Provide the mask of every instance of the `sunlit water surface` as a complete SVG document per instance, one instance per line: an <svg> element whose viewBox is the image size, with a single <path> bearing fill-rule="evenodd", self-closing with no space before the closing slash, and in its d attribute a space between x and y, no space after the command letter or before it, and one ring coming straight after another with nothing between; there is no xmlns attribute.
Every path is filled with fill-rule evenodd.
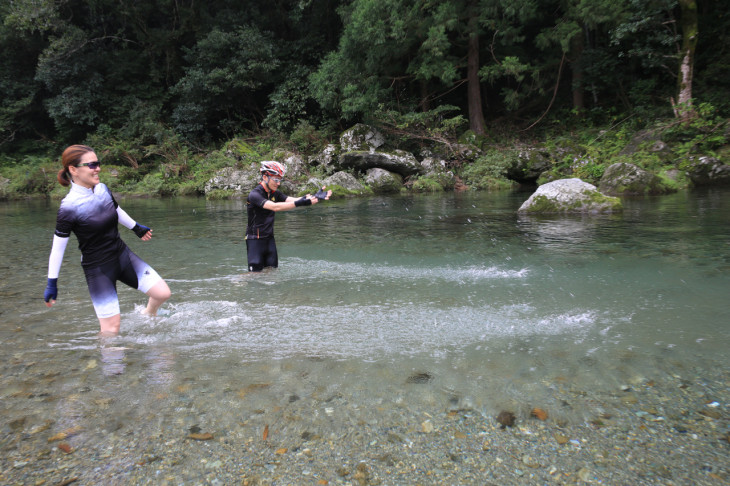
<svg viewBox="0 0 730 486"><path fill-rule="evenodd" d="M0 204L0 269L1 360L6 373L22 375L21 363L39 363L52 370L100 362L80 378L54 379L52 387L106 387L129 403L143 404L158 414L172 413L170 401L149 399L149 393L189 386L202 394L261 385L262 391L252 406L325 392L347 396L364 406L394 399L410 384L423 384L422 399L436 405L459 402L488 413L515 402L548 403L558 385L590 390L609 390L660 375L727 367L730 278L730 191L712 191L624 201L623 215L521 217L516 210L529 193L423 195L330 201L307 209L277 215L276 231L281 268L259 274L247 274L244 240L245 208L243 201L206 201L201 199L121 200L122 207L135 219L154 228L154 240L143 243L122 227L123 239L167 280L174 295L157 319L140 316L144 295L121 287L122 333L113 342L101 342L73 236L59 278L59 302L49 311L41 300L58 202L17 202ZM212 400L205 405L211 414L226 414L229 402ZM581 413L575 407L565 415Z"/></svg>

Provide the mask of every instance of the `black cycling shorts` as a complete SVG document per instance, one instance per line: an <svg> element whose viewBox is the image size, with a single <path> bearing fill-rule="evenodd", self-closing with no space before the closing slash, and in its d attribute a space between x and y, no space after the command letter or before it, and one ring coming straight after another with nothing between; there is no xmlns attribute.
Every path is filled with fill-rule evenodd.
<svg viewBox="0 0 730 486"><path fill-rule="evenodd" d="M249 271L254 272L258 272L262 271L264 267L278 267L278 256L274 237L269 238L257 239L246 239L248 267Z"/></svg>

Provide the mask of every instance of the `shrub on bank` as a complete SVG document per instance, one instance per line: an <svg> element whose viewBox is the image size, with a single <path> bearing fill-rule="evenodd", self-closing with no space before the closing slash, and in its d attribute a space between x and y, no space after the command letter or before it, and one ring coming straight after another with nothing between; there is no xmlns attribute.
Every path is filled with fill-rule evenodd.
<svg viewBox="0 0 730 486"><path fill-rule="evenodd" d="M469 188L477 190L495 190L508 189L514 187L515 183L509 180L505 176L508 168L513 164L517 154L511 150L492 149L480 156L472 163L463 165L459 174L465 183Z"/></svg>
<svg viewBox="0 0 730 486"><path fill-rule="evenodd" d="M3 185L2 196L6 199L19 199L38 195L47 196L59 185L57 181L57 173L60 166L50 158L44 157L26 156L16 163L5 161L5 165L0 168L0 176L8 180Z"/></svg>

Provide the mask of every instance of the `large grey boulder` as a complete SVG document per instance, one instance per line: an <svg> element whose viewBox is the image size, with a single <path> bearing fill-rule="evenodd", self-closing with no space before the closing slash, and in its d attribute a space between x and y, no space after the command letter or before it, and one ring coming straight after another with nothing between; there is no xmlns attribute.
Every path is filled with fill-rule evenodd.
<svg viewBox="0 0 730 486"><path fill-rule="evenodd" d="M644 170L633 164L623 163L616 163L608 167L604 172L599 184L599 190L603 193L611 195L649 195L664 194L675 192L675 188L669 186L656 175Z"/></svg>
<svg viewBox="0 0 730 486"><path fill-rule="evenodd" d="M536 149L526 148L519 151L517 157L513 159L512 163L506 170L505 176L509 179L523 184L534 183L539 178L541 174L550 169L550 160L540 151Z"/></svg>
<svg viewBox="0 0 730 486"><path fill-rule="evenodd" d="M387 193L399 192L403 185L403 180L400 175L380 168L372 168L367 171L365 178L365 182L371 188L373 192L378 194Z"/></svg>
<svg viewBox="0 0 730 486"><path fill-rule="evenodd" d="M319 166L323 168L326 173L333 173L336 169L336 164L339 151L339 147L333 144L328 144L320 153L310 157L309 164L313 166Z"/></svg>
<svg viewBox="0 0 730 486"><path fill-rule="evenodd" d="M286 178L291 179L296 179L304 172L307 167L301 156L288 151L278 149L273 152L273 159L283 164L286 168Z"/></svg>
<svg viewBox="0 0 730 486"><path fill-rule="evenodd" d="M251 168L245 169L236 169L231 167L227 167L220 170L204 185L205 195L217 190L230 192L234 195L247 195L255 186L260 180L260 175L257 167L253 166Z"/></svg>
<svg viewBox="0 0 730 486"><path fill-rule="evenodd" d="M447 161L441 158L437 158L432 156L427 156L420 162L421 168L421 172L425 175L434 175L446 172L449 172L448 167Z"/></svg>
<svg viewBox="0 0 730 486"><path fill-rule="evenodd" d="M607 196L599 192L596 187L577 178L571 178L554 181L540 186L522 205L519 209L520 212L537 213L609 213L623 210L619 198Z"/></svg>
<svg viewBox="0 0 730 486"><path fill-rule="evenodd" d="M353 151L373 151L385 144L385 138L379 131L365 124L357 124L340 135L340 144L342 151L346 152Z"/></svg>
<svg viewBox="0 0 730 486"><path fill-rule="evenodd" d="M324 185L330 187L334 185L342 187L347 190L356 192L364 190L364 186L352 175L346 172L339 171L335 173L324 180Z"/></svg>
<svg viewBox="0 0 730 486"><path fill-rule="evenodd" d="M651 151L662 151L667 146L661 140L660 133L655 130L647 129L636 132L627 144L619 153L619 155L631 155L637 152L641 147L645 147L651 145Z"/></svg>
<svg viewBox="0 0 730 486"><path fill-rule="evenodd" d="M445 189L451 187L453 187L456 182L456 177L453 171L449 169L447 161L441 158L427 157L421 161L421 171L424 176L435 180Z"/></svg>
<svg viewBox="0 0 730 486"><path fill-rule="evenodd" d="M354 151L348 152L341 154L338 161L338 165L341 170L352 169L359 172L365 172L373 168L379 168L405 176L416 174L422 170L420 165L414 155L409 152L401 150L395 150L389 153L383 152L376 152Z"/></svg>
<svg viewBox="0 0 730 486"><path fill-rule="evenodd" d="M730 184L730 166L723 163L716 158L707 156L703 156L698 159L691 161L686 170L688 176L694 185L699 186L724 185Z"/></svg>
<svg viewBox="0 0 730 486"><path fill-rule="evenodd" d="M214 191L223 191L228 193L232 196L247 196L250 192L261 180L260 167L259 163L254 163L243 169L238 169L231 167L222 168L205 184L204 191L206 195ZM305 164L298 155L283 151L275 151L276 159L286 166L286 176L280 187L281 191L289 196L307 188L307 184L298 182L304 174Z"/></svg>

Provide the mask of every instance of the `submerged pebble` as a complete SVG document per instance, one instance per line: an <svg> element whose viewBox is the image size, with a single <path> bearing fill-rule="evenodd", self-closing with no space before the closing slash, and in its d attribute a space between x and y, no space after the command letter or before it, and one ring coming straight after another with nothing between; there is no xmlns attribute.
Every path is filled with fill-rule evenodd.
<svg viewBox="0 0 730 486"><path fill-rule="evenodd" d="M496 418L497 422L501 425L501 428L510 427L514 426L515 422L515 417L514 413L507 411L501 411Z"/></svg>

